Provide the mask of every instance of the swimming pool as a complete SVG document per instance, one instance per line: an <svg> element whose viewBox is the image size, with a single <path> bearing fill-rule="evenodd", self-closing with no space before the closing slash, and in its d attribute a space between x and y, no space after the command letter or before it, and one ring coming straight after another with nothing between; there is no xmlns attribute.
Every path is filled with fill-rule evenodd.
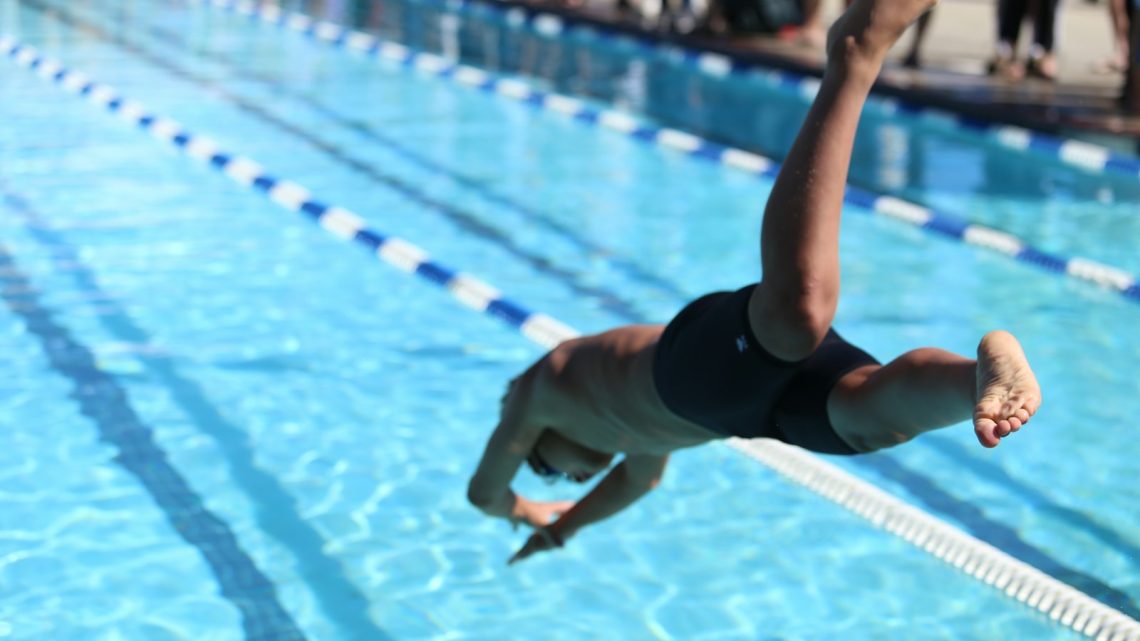
<svg viewBox="0 0 1140 641"><path fill-rule="evenodd" d="M366 638L1079 638L1076 634L721 446L678 454L661 490L630 512L584 533L562 554L507 570L503 563L523 538L466 506L462 490L493 421L502 384L540 351L494 319L468 312L440 290L392 269L138 131L10 64L0 74L6 123L0 134L6 353L16 370L3 401L13 445L5 452L0 579L15 596L0 604L0 630L13 638ZM754 279L757 216L771 183L488 94L335 50L234 16L158 3L76 3L8 2L0 4L6 31L169 117L364 217L370 226L415 242L444 262L486 279L516 299L586 332L633 320L664 320L690 296ZM843 238L845 295L837 325L882 358L924 342L969 353L979 333L995 325L1018 331L1050 395L1031 431L989 453L975 446L967 428L930 436L896 451L836 463L1135 618L1137 598L1135 445L1122 428L1136 408L1137 305L1124 297L850 209ZM1001 228L1068 255L1087 255L1134 271L1128 200L1088 205L1101 212L1074 234L1048 196L1018 195ZM977 173L988 150L969 149L960 172ZM1104 178L1074 173L1075 193L1099 189ZM960 197L983 204L998 196L963 188ZM527 493L559 495L522 477Z"/></svg>

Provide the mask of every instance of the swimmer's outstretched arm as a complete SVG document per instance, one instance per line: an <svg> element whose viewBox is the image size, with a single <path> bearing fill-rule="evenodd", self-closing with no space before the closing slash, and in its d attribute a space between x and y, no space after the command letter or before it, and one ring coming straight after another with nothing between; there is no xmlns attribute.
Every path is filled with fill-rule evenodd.
<svg viewBox="0 0 1140 641"><path fill-rule="evenodd" d="M536 410L541 400L535 396L535 371L533 367L512 383L504 400L500 420L486 445L484 453L468 487L468 500L487 515L506 519L515 524L522 523L537 527L549 524L555 515L569 509L571 502L548 503L531 501L513 492L510 483L528 454L534 447L542 432L543 418Z"/></svg>
<svg viewBox="0 0 1140 641"><path fill-rule="evenodd" d="M511 565L536 553L560 547L585 526L601 521L625 509L647 494L658 485L666 467L668 456L628 455L605 476L592 490L549 526L539 528L510 560Z"/></svg>

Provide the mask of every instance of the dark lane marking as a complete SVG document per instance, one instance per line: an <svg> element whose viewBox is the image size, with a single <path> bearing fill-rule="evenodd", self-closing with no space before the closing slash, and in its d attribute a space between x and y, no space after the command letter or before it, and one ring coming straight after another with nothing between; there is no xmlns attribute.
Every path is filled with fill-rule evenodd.
<svg viewBox="0 0 1140 641"><path fill-rule="evenodd" d="M199 430L213 438L228 465L233 480L251 498L259 528L292 553L299 573L313 588L314 596L323 614L343 632L348 640L392 641L392 637L376 626L368 614L369 600L347 577L341 564L324 553L326 544L319 532L300 515L294 499L273 475L258 467L246 433L222 414L197 383L181 374L170 359L149 356L140 360L149 374L169 390L172 399ZM83 263L81 255L23 198L9 190L0 176L0 199L25 222L28 233L52 252L57 263L64 263L77 286L100 311L95 316L113 336L127 343L149 345L152 339L99 284L94 271ZM238 563L219 566L219 580L250 573L246 567L252 564L229 552L220 561L237 557ZM102 403L105 399L94 399L92 409L102 414L115 409ZM287 636L251 635L247 629L247 639L292 639ZM165 463L165 454L154 452L160 462ZM100 372L102 378L113 383L114 379ZM156 484L154 492L168 486ZM271 616L263 614L262 619L272 620Z"/></svg>
<svg viewBox="0 0 1140 641"><path fill-rule="evenodd" d="M135 478L150 495L178 535L197 550L209 567L224 596L241 614L245 637L249 641L261 640L304 641L305 637L278 601L275 587L240 546L230 526L206 508L201 499L167 459L166 453L155 443L152 430L134 411L127 393L113 377L100 370L91 351L54 320L52 313L41 305L34 286L23 273L7 249L0 244L0 295L12 313L21 318L29 334L37 338L53 369L75 386L69 396L77 403L81 412L95 424L102 440L116 447L115 461Z"/></svg>
<svg viewBox="0 0 1140 641"><path fill-rule="evenodd" d="M1003 468L989 464L971 455L963 445L955 440L940 434L929 434L924 437L932 451L969 470L992 484L1008 489L1012 493L1018 495L1038 511L1051 514L1073 528L1078 529L1098 539L1100 543L1115 550L1121 555L1131 560L1133 565L1140 571L1140 547L1135 537L1128 537L1098 522L1095 516L1053 502L1048 495L1012 476Z"/></svg>

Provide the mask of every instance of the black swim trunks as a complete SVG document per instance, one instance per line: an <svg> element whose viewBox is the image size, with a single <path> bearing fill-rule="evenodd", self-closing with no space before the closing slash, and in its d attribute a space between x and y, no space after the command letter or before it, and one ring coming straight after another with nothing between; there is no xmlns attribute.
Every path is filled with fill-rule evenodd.
<svg viewBox="0 0 1140 641"><path fill-rule="evenodd" d="M657 346L654 368L654 382L664 404L677 415L723 435L750 438L773 438L821 453L852 454L856 451L838 437L827 415L827 397L841 377L856 368L878 361L830 330L818 349L803 361L791 362L778 359L759 345L752 332L748 317L748 303L755 283L734 292L718 292L701 297L684 308L666 327Z"/></svg>

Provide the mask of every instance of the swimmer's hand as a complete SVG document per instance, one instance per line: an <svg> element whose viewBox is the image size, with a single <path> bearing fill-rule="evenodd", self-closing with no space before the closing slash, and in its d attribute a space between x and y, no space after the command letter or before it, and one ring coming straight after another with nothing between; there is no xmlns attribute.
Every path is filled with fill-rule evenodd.
<svg viewBox="0 0 1140 641"><path fill-rule="evenodd" d="M529 557L537 553L560 548L564 546L564 539L552 526L538 527L533 535L529 538L524 546L508 561L508 565L512 565Z"/></svg>
<svg viewBox="0 0 1140 641"><path fill-rule="evenodd" d="M549 502L531 501L518 495L510 517L512 524L516 529L520 523L536 528L543 528L549 525L574 505L574 501L557 501Z"/></svg>

